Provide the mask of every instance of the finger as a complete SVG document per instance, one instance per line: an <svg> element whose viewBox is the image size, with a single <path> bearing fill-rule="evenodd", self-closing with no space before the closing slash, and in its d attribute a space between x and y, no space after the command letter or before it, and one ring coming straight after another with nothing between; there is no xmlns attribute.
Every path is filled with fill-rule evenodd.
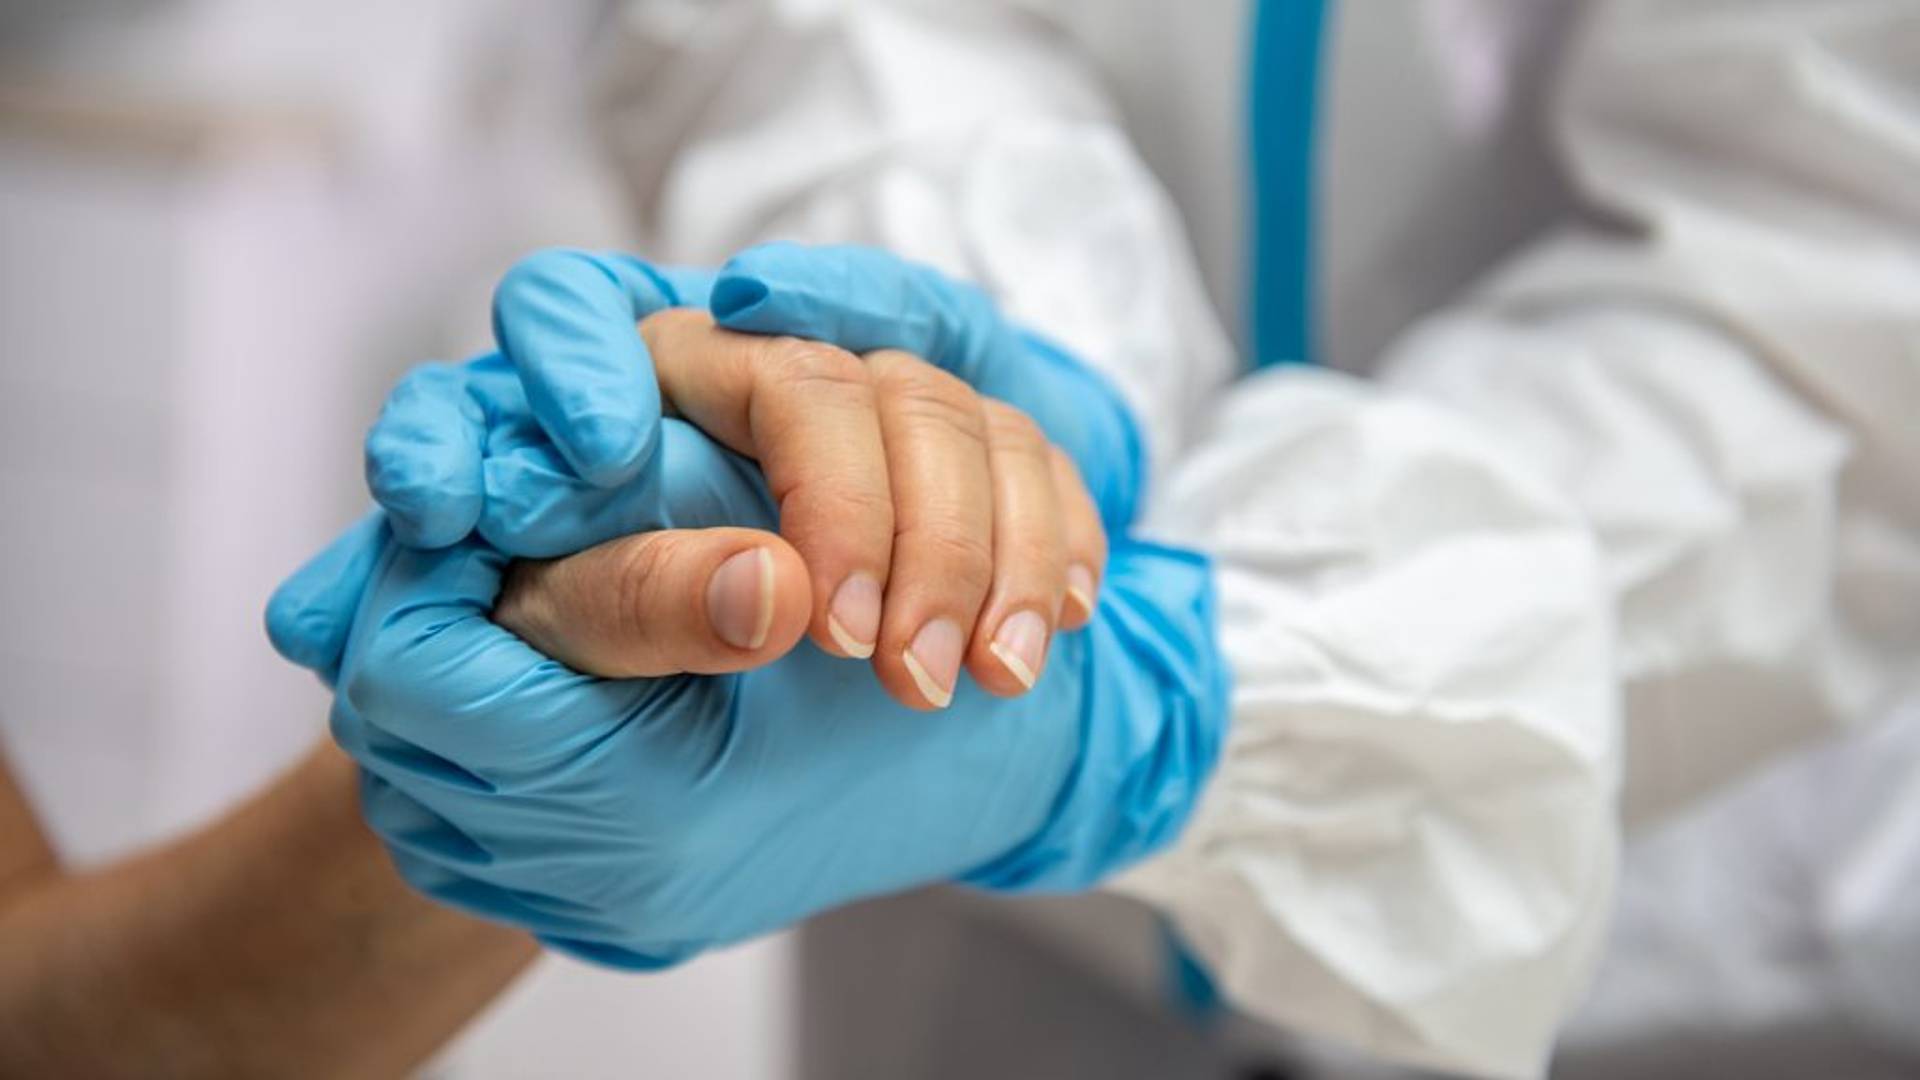
<svg viewBox="0 0 1920 1080"><path fill-rule="evenodd" d="M336 677L351 627L381 551L388 541L387 515L376 510L364 516L280 585L270 598L265 615L267 633L274 648L283 658L315 672L331 687Z"/></svg>
<svg viewBox="0 0 1920 1080"><path fill-rule="evenodd" d="M745 250L723 265L714 283L709 304L717 323L727 328L752 332L804 334L862 353L889 347L911 352L982 390L985 382L1011 381L1026 366L1014 328L1000 317L990 298L976 287L951 280L930 267L904 260L880 249L856 246L812 247L778 241Z"/></svg>
<svg viewBox="0 0 1920 1080"><path fill-rule="evenodd" d="M771 533L738 528L658 531L617 539L560 560L515 562L510 568L492 618L540 651L582 672L609 678L638 678L682 673L719 674L759 667L787 653L806 630L810 597L805 565L792 548Z"/></svg>
<svg viewBox="0 0 1920 1080"><path fill-rule="evenodd" d="M1065 597L1059 625L1066 630L1080 629L1090 622L1096 610L1101 582L1104 578L1108 554L1107 532L1099 511L1071 459L1057 448L1049 448L1049 461L1062 514L1067 563L1065 582Z"/></svg>
<svg viewBox="0 0 1920 1080"><path fill-rule="evenodd" d="M902 352L882 351L869 355L886 449L895 520L892 560L875 666L883 684L902 703L921 708L943 708L950 704L964 656L993 574L993 494L987 457L986 422L979 396L954 377Z"/></svg>
<svg viewBox="0 0 1920 1080"><path fill-rule="evenodd" d="M645 344L631 330L647 314L685 302L679 286L707 287L701 276L664 274L635 257L550 248L522 260L505 274L494 295L493 325L499 348L520 374L534 415L577 474L597 486L612 486L630 480L654 450L659 414L659 390Z"/></svg>
<svg viewBox="0 0 1920 1080"><path fill-rule="evenodd" d="M860 354L888 347L912 353L958 376L983 394L1008 402L1030 415L1051 440L1065 449L1080 468L1109 528L1121 528L1132 520L1146 476L1146 452L1125 401L1107 380L1057 346L1012 324L982 290L879 249L855 246L807 247L786 242L748 248L724 265L712 286L710 306L717 323L729 329L823 340Z"/></svg>
<svg viewBox="0 0 1920 1080"><path fill-rule="evenodd" d="M415 368L404 377L386 401L364 444L365 476L373 497L388 511L395 536L409 546L439 549L461 540L474 528L482 509L482 461L488 421L479 403L466 391L467 366L432 363Z"/></svg>
<svg viewBox="0 0 1920 1080"><path fill-rule="evenodd" d="M737 334L717 330L704 312L674 309L651 317L640 324L656 362L662 390L680 413L719 442L759 461L779 513L780 531L804 559L811 581L810 637L824 649L837 655L862 658L872 654L880 627L882 591L889 579L895 513L873 384L867 365L845 351L796 339Z"/></svg>
<svg viewBox="0 0 1920 1080"><path fill-rule="evenodd" d="M632 482L612 488L595 487L576 477L551 442L540 435L517 446L497 449L485 462L486 503L478 528L480 535L501 551L519 557L546 558L569 554L611 539L651 530L729 525L772 530L780 521L761 470L752 461L721 446L682 419L663 420L659 450Z"/></svg>
<svg viewBox="0 0 1920 1080"><path fill-rule="evenodd" d="M967 668L985 689L1005 697L1031 690L1044 666L1047 650L1061 607L1067 564L1063 515L1050 460L1052 449L1029 417L1001 401L983 401L994 499L992 518L993 582L969 648Z"/></svg>
<svg viewBox="0 0 1920 1080"><path fill-rule="evenodd" d="M364 729L367 755L385 759L387 747L398 743L441 758L489 786L506 776L531 775L564 759L580 745L605 737L625 716L619 708L590 706L611 686L557 664L488 618L507 559L481 543L469 542L442 551L423 552L388 543L381 552L350 637L335 709L337 733L344 715ZM393 761L392 767L418 772L413 761Z"/></svg>

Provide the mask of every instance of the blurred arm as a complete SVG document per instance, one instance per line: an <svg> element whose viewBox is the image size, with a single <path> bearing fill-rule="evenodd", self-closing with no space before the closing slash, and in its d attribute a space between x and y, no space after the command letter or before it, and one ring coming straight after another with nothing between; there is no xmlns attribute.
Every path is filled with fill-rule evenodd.
<svg viewBox="0 0 1920 1080"><path fill-rule="evenodd" d="M87 873L63 873L18 788L0 765L0 1074L27 1076L403 1075L417 1067L516 976L537 951L529 937L455 913L415 894L393 873L384 850L360 819L354 766L329 744L317 750L280 781L215 824L166 847Z"/></svg>

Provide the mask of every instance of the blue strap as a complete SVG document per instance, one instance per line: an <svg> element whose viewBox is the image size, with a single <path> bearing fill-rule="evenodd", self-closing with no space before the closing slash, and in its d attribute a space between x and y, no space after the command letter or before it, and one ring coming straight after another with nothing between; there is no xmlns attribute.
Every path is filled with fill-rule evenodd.
<svg viewBox="0 0 1920 1080"><path fill-rule="evenodd" d="M1315 362L1314 215L1315 133L1325 0L1260 0L1256 11L1250 68L1248 113L1251 174L1252 268L1249 276L1252 352L1256 365Z"/></svg>

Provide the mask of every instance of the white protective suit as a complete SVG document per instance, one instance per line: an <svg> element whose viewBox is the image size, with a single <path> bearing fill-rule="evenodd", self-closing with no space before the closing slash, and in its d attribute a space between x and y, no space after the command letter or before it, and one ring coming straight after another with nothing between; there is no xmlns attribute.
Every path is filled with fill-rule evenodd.
<svg viewBox="0 0 1920 1080"><path fill-rule="evenodd" d="M1234 727L1216 779L1182 840L1113 885L1164 910L1240 1009L1279 1025L1345 1040L1391 1060L1504 1077L1538 1073L1605 945L1623 829L1676 815L1763 764L1892 713L1920 669L1920 39L1920 6L1907 1L1612 0L1573 14L1497 0L1333 9L1322 50L1317 272L1325 358L1337 370L1290 368L1239 378L1240 264L1245 4L754 1L704 4L643 0L626 4L607 45L604 119L658 259L706 264L767 238L878 243L986 285L1014 317L1063 341L1122 385L1142 419L1155 461L1148 529L1218 556L1223 639L1236 675ZM1512 134L1547 129L1578 202L1553 215L1512 174ZM1845 901L1850 927L1892 916L1894 889L1868 880ZM1546 40L1565 41L1544 100L1522 93ZM1484 260L1527 231L1532 239L1469 287L1457 251ZM1920 829L1880 844L1920 851Z"/></svg>

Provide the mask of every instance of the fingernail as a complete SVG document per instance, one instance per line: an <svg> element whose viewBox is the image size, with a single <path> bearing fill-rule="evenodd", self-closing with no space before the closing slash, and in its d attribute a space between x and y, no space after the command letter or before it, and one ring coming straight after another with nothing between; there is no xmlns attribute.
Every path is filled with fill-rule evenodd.
<svg viewBox="0 0 1920 1080"><path fill-rule="evenodd" d="M849 656L858 659L870 657L874 650L881 616L882 592L877 580L865 573L855 573L847 578L836 591L830 604L827 622L830 635L837 646Z"/></svg>
<svg viewBox="0 0 1920 1080"><path fill-rule="evenodd" d="M764 645L769 633L773 614L773 565L769 550L763 547L743 551L727 559L712 573L707 590L707 613L715 633L729 644L739 649L754 650Z"/></svg>
<svg viewBox="0 0 1920 1080"><path fill-rule="evenodd" d="M1047 622L1037 613L1032 611L1020 611L1006 618L1001 624L989 648L1007 670L1029 689L1033 687L1044 660L1048 634Z"/></svg>
<svg viewBox="0 0 1920 1080"><path fill-rule="evenodd" d="M945 708L951 701L965 643L958 626L950 620L942 618L933 620L922 627L903 654L904 664L922 696L935 708Z"/></svg>
<svg viewBox="0 0 1920 1080"><path fill-rule="evenodd" d="M1092 572L1082 564L1074 563L1067 570L1067 590L1068 598L1080 607L1080 617L1091 618L1095 611L1096 584Z"/></svg>

